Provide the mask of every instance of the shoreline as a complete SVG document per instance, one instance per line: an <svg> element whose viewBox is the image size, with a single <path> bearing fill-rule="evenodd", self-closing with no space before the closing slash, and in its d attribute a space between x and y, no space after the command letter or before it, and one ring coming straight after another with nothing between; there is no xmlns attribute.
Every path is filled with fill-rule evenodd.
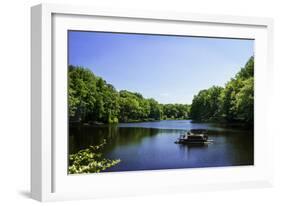
<svg viewBox="0 0 281 206"><path fill-rule="evenodd" d="M239 127L237 128L252 129L254 128L254 125L250 125L246 123L242 122L237 122L217 121L206 121L208 120L201 121L189 119L162 119L160 120L146 120L148 121L142 120L137 120L124 122L112 123L93 122L70 122L70 120L68 125L71 127L80 126L87 126L92 127L90 126L99 127L108 126L112 126L120 124L141 123L157 122L164 121L176 121L183 120L187 121L188 120L192 122L190 123L197 124L216 124L220 125L224 127L229 127L234 128Z"/></svg>

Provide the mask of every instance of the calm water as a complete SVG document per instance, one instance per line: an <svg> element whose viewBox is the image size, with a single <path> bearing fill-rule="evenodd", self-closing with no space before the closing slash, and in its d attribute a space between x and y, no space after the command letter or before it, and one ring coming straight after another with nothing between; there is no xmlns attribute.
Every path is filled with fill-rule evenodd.
<svg viewBox="0 0 281 206"><path fill-rule="evenodd" d="M189 120L168 120L164 121L137 123L123 123L113 126L104 125L102 126L90 126L70 127L69 134L69 152L73 153L92 145L100 144L105 138L108 141L103 151L104 156L111 159L121 159L120 163L105 171L121 171L144 170L162 169L183 168L205 167L224 166L253 165L254 161L253 138L253 132L248 130L243 129L226 127L218 124L200 123L193 123ZM197 128L201 128L208 129L209 135L209 139L213 139L213 143L201 146L192 146L176 144L174 143L181 133L187 130Z"/></svg>

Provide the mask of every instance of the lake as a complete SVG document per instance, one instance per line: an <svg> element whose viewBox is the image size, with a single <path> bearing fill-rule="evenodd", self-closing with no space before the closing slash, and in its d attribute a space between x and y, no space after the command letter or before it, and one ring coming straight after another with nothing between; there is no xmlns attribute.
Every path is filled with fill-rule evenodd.
<svg viewBox="0 0 281 206"><path fill-rule="evenodd" d="M163 120L163 121L132 123L122 123L115 125L89 126L73 126L69 128L69 153L72 154L91 145L96 145L100 143L105 139L107 143L103 149L103 153L106 158L113 159L121 159L120 163L106 170L106 172L113 171L124 171L147 170L165 169L188 168L228 166L254 165L254 140L253 131L244 129L237 127L231 127L226 125L206 123L192 123L191 120ZM209 138L214 142L204 145L182 145L174 143L180 134L190 129L199 129L208 129Z"/></svg>

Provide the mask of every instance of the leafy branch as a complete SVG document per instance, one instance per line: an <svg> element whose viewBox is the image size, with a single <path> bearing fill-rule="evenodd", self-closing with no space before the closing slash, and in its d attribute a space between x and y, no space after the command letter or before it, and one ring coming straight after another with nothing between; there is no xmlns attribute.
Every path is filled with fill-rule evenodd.
<svg viewBox="0 0 281 206"><path fill-rule="evenodd" d="M98 173L107 169L117 164L121 161L120 159L114 160L107 159L102 157L102 153L100 153L100 151L104 146L106 143L106 139L102 144L94 146L90 146L89 148L81 150L78 152L69 156L69 173L71 174L92 173Z"/></svg>

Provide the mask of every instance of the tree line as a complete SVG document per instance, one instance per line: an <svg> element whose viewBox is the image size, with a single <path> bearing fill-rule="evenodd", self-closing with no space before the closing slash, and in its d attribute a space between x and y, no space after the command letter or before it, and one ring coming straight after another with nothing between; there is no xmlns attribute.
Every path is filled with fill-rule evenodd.
<svg viewBox="0 0 281 206"><path fill-rule="evenodd" d="M254 57L251 57L240 71L231 80L226 83L225 87L214 86L208 89L202 90L196 95L194 97L191 105L190 114L191 119L199 121L213 121L236 122L242 122L253 126L254 114Z"/></svg>
<svg viewBox="0 0 281 206"><path fill-rule="evenodd" d="M70 121L87 122L113 123L124 122L145 121L149 121L167 119L188 119L189 115L190 105L184 104L161 104L152 98L145 98L139 93L127 91L125 90L117 91L114 86L108 83L100 77L96 76L92 71L86 68L70 65L68 72L68 110Z"/></svg>
<svg viewBox="0 0 281 206"><path fill-rule="evenodd" d="M248 124L253 124L254 114L254 57L251 57L244 66L224 87L214 86L208 89L201 90L193 99L191 105L185 104L161 104L152 98L145 98L139 93L129 91L125 90L117 91L114 86L108 83L100 77L96 76L91 70L82 67L69 65L68 74L68 106L70 121L110 123L127 122L160 120L167 119L191 119L196 121L231 122L242 122Z"/></svg>

